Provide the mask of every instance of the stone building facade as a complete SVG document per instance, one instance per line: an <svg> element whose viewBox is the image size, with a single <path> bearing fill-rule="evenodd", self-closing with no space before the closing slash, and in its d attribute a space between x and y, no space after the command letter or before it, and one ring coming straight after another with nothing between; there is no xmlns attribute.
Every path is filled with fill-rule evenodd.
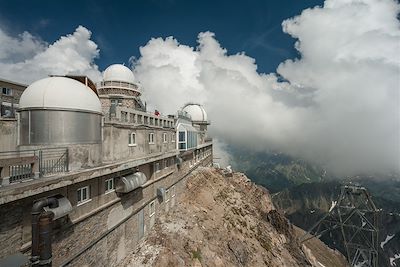
<svg viewBox="0 0 400 267"><path fill-rule="evenodd" d="M41 200L53 198L58 199L62 211L60 215L49 206L43 208L57 214L52 223L52 257L53 266L112 266L118 264L138 243L151 229L158 215L177 205L176 197L183 191L185 178L198 166L212 166L212 139L203 137L207 131L198 132L197 145L183 151L178 149L178 134L176 126L180 116L165 116L152 112L147 112L140 100L140 91L130 92L140 87L135 86L129 69L120 65L112 67L112 71L105 71L103 84L111 84L126 85L127 95L123 91L109 90L103 86L100 94L96 95L96 91L87 92L88 88L65 79L55 78L45 84L53 84L51 90L58 90L54 98L63 94L64 89L67 96L74 86L78 94L88 98L80 104L75 98L62 99L62 107L54 105L59 99L50 99L45 103L33 103L27 95L48 90L33 84L29 86L21 99L20 112L61 110L69 116L76 113L75 118L80 118L81 111L96 114L101 111L102 119L100 128L95 125L75 123L69 127L77 127L60 133L63 137L58 139L57 143L44 142L20 145L20 137L25 135L18 119L8 124L0 124L0 214L2 218L0 222L0 265L13 255L21 253L30 257L32 242L32 207ZM88 131L89 137L99 128L102 141L88 140L70 135L79 132L82 127L94 127ZM134 100L138 106L119 102L113 99ZM3 149L8 142L15 144L14 152ZM28 123L50 123L38 119ZM68 86L57 87L60 83ZM47 119L51 116L42 116Z"/></svg>

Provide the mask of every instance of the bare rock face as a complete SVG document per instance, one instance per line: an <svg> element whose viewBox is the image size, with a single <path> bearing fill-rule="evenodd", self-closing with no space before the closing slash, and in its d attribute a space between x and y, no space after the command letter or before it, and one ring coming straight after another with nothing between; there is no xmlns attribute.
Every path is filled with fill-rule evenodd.
<svg viewBox="0 0 400 267"><path fill-rule="evenodd" d="M149 234L138 247L136 251L125 259L120 266L217 266L221 267L244 266L303 266L334 267L348 266L344 258L341 254L330 249L318 240L313 240L303 245L298 242L298 237L304 233L301 229L296 228L278 211L273 206L269 193L265 188L255 185L244 175L240 173L235 173L230 177L226 177L216 169L208 168L200 168L187 179L185 194L178 195L175 207L171 209L168 214L158 217L155 225Z"/></svg>

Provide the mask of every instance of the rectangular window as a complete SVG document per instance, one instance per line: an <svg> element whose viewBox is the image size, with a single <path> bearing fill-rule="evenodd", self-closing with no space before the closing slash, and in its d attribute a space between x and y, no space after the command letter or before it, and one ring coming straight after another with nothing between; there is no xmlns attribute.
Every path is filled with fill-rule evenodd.
<svg viewBox="0 0 400 267"><path fill-rule="evenodd" d="M121 113L121 121L124 122L128 122L128 113L123 111Z"/></svg>
<svg viewBox="0 0 400 267"><path fill-rule="evenodd" d="M150 217L154 216L155 212L155 201L154 199L151 203L150 201L149 208L149 215Z"/></svg>
<svg viewBox="0 0 400 267"><path fill-rule="evenodd" d="M136 134L134 133L130 133L129 136L129 146L136 146Z"/></svg>
<svg viewBox="0 0 400 267"><path fill-rule="evenodd" d="M186 149L186 143L179 143L179 149Z"/></svg>
<svg viewBox="0 0 400 267"><path fill-rule="evenodd" d="M114 178L109 179L105 180L105 193L111 192L114 191L115 187L114 186Z"/></svg>
<svg viewBox="0 0 400 267"><path fill-rule="evenodd" d="M174 132L171 136L171 142L175 142L176 136L176 135Z"/></svg>
<svg viewBox="0 0 400 267"><path fill-rule="evenodd" d="M151 201L153 202L150 202L149 206L149 210L150 224L150 228L152 228L154 224L155 220L155 200Z"/></svg>
<svg viewBox="0 0 400 267"><path fill-rule="evenodd" d="M135 114L134 113L130 113L130 123L135 123Z"/></svg>
<svg viewBox="0 0 400 267"><path fill-rule="evenodd" d="M168 188L165 192L165 198L167 200L165 200L167 204L170 200L170 192Z"/></svg>
<svg viewBox="0 0 400 267"><path fill-rule="evenodd" d="M169 163L167 159L165 159L164 162L164 168L167 168L168 167L168 163Z"/></svg>
<svg viewBox="0 0 400 267"><path fill-rule="evenodd" d="M166 143L167 143L167 133L163 133L163 142Z"/></svg>
<svg viewBox="0 0 400 267"><path fill-rule="evenodd" d="M157 162L155 164L155 172L159 172L160 170L160 164L161 163Z"/></svg>
<svg viewBox="0 0 400 267"><path fill-rule="evenodd" d="M184 131L180 131L179 134L179 142L185 142L185 132Z"/></svg>
<svg viewBox="0 0 400 267"><path fill-rule="evenodd" d="M154 133L149 133L149 144L154 144Z"/></svg>
<svg viewBox="0 0 400 267"><path fill-rule="evenodd" d="M12 95L12 89L11 88L7 88L3 87L2 90L2 94L7 95Z"/></svg>
<svg viewBox="0 0 400 267"><path fill-rule="evenodd" d="M171 197L175 197L175 185L171 187Z"/></svg>
<svg viewBox="0 0 400 267"><path fill-rule="evenodd" d="M175 185L170 188L171 192L171 206L172 208L175 204Z"/></svg>
<svg viewBox="0 0 400 267"><path fill-rule="evenodd" d="M88 186L84 186L86 187L79 188L77 191L77 203L78 205L83 204L89 201L90 201L90 187Z"/></svg>

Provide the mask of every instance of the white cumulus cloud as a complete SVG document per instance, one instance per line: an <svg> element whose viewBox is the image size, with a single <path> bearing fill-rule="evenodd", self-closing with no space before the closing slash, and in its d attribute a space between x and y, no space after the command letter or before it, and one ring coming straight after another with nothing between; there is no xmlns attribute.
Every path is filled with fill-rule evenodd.
<svg viewBox="0 0 400 267"><path fill-rule="evenodd" d="M400 128L399 91L400 62L399 58L400 44L399 4L391 0L326 0L324 6L304 10L300 15L283 22L283 30L297 40L296 46L301 58L286 61L280 64L275 75L259 73L254 59L242 53L229 55L211 32L199 33L197 48L180 44L174 37L153 39L140 49L141 55L134 68L136 75L144 87L145 97L154 103L155 107L165 112L172 112L184 102L192 101L204 104L212 121L211 133L225 143L263 150L274 149L319 163L340 174L354 174L362 172L399 171ZM288 82L278 82L278 74Z"/></svg>
<svg viewBox="0 0 400 267"><path fill-rule="evenodd" d="M91 40L91 32L83 26L79 26L73 33L62 37L51 45L37 37L32 36L29 32L25 32L15 37L11 36L0 29L0 77L15 81L26 83L30 83L38 79L46 77L49 75L58 75L73 74L86 75L95 81L100 80L101 76L97 66L94 62L94 59L99 56L99 50L96 44Z"/></svg>

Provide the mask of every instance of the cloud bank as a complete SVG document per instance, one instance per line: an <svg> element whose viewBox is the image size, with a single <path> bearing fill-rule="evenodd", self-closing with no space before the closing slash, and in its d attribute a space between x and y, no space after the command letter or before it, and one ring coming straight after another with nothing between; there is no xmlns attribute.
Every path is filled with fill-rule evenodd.
<svg viewBox="0 0 400 267"><path fill-rule="evenodd" d="M140 49L141 55L134 65L134 72L144 88L144 96L151 105L165 113L173 113L186 102L198 102L204 104L212 121L211 135L227 145L246 147L251 150L276 150L321 164L337 174L350 175L360 173L387 171L400 171L400 53L400 26L398 17L400 6L395 0L326 0L324 6L306 9L298 16L286 20L282 23L283 31L297 40L295 47L299 53L299 58L282 62L275 73L259 73L254 59L242 53L232 55L220 44L212 32L203 32L198 35L198 47L192 47L181 44L173 37L152 39ZM102 77L94 61L99 55L99 48L91 39L91 31L79 25L75 32L49 44L27 32L14 37L0 29L0 77L26 83L45 77L50 74L84 74L97 81ZM221 152L226 160L230 157Z"/></svg>
<svg viewBox="0 0 400 267"><path fill-rule="evenodd" d="M145 89L144 96L153 102L158 109L171 113L184 102L195 101L204 104L212 121L211 131L213 136L229 144L262 150L274 149L321 164L330 170L343 175L371 172L390 171L399 171L400 161L400 109L399 83L400 67L400 26L397 16L400 10L399 4L391 0L326 0L324 6L304 10L301 14L282 23L283 30L297 40L296 47L300 55L299 59L288 60L280 64L276 73L268 74L258 73L255 60L242 53L229 55L211 32L199 33L197 48L182 45L173 37L152 39L140 49L141 57L137 60L134 71Z"/></svg>
<svg viewBox="0 0 400 267"><path fill-rule="evenodd" d="M62 37L51 45L27 32L22 33L16 37L12 37L6 33L0 28L0 77L24 83L30 83L38 79L46 77L49 75L58 75L73 74L86 75L96 81L100 80L101 76L97 66L94 62L94 59L99 56L99 50L96 44L90 40L91 36L91 32L83 26L79 26L73 33Z"/></svg>

